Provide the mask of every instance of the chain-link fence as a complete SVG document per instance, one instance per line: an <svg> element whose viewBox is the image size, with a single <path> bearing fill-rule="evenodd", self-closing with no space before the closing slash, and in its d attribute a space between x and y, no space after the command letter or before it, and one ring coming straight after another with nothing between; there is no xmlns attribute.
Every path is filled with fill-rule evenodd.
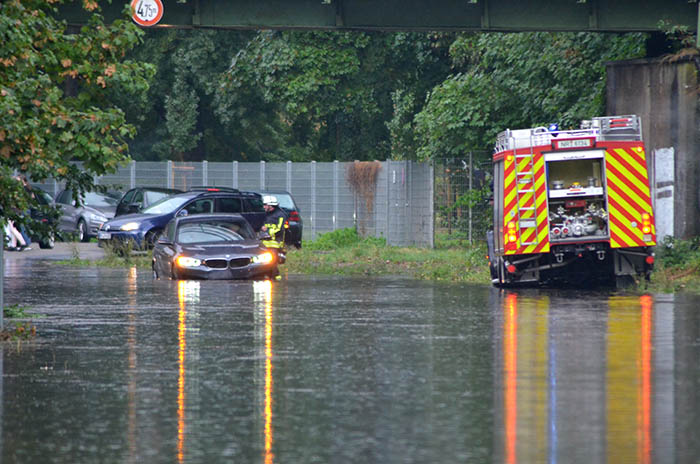
<svg viewBox="0 0 700 464"><path fill-rule="evenodd" d="M355 163L336 162L282 163L204 162L181 163L168 161L164 162L133 162L114 173L94 179L96 183L121 192L139 186L164 187L186 190L194 186L222 186L254 191L273 190L285 190L291 193L297 202L303 222L303 238L312 240L322 233L353 226L363 235L386 238L388 244L399 246L411 245L433 247L434 214L433 203L433 169L431 164L405 161L379 161L370 201L354 190L347 180L347 172ZM55 196L63 186L50 181L42 184L34 184Z"/></svg>
<svg viewBox="0 0 700 464"><path fill-rule="evenodd" d="M479 161L487 158L486 153L468 153L467 158L451 159L445 159L435 163L435 233L448 239L465 240L472 242L484 239L487 230L492 226L492 196L491 187L492 167L491 162Z"/></svg>

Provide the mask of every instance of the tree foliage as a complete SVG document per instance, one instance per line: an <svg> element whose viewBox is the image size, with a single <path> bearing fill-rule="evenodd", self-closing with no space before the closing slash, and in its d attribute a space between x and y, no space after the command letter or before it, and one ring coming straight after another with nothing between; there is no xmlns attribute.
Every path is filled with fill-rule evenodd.
<svg viewBox="0 0 700 464"><path fill-rule="evenodd" d="M416 129L421 143L417 150L421 159L463 156L469 150L490 148L497 133L507 128L530 127L556 122L563 128L576 127L581 119L603 114L605 110L605 62L614 60L636 58L644 55L644 34L547 33L495 33L463 34L452 44L450 52L456 72L429 93L426 106L416 117Z"/></svg>
<svg viewBox="0 0 700 464"><path fill-rule="evenodd" d="M80 30L68 31L65 23L56 19L54 2L42 0L8 0L0 5L0 156L0 188L4 194L0 198L0 215L17 220L19 213L34 205L19 183L13 179L13 174L23 174L36 182L52 177L77 192L92 189L94 176L110 172L129 159L127 140L135 134L135 128L125 123L124 112L110 100L109 94L138 95L146 91L153 66L125 59L126 53L140 42L141 31L128 20L119 20L107 26L99 14L97 4L89 1L82 3L90 19Z"/></svg>
<svg viewBox="0 0 700 464"><path fill-rule="evenodd" d="M643 56L644 34L544 33L445 33L277 31L169 31L148 31L147 46L137 49L135 56L158 65L158 75L145 106L142 102L126 103L131 120L142 129L133 146L138 159L278 161L404 159L429 159L464 156L467 151L489 149L496 134L507 127L526 127L557 121L563 128L576 124L579 120L604 113L605 61Z"/></svg>
<svg viewBox="0 0 700 464"><path fill-rule="evenodd" d="M391 156L391 145L386 121L391 119L393 111L392 93L403 88L420 95L442 79L447 68L447 47L428 34L342 32L276 32L262 31L235 55L223 82L219 101L227 112L236 112L235 108L247 107L245 99L251 91L274 110L274 114L287 129L280 137L283 144L276 149L280 159L352 160L384 159Z"/></svg>

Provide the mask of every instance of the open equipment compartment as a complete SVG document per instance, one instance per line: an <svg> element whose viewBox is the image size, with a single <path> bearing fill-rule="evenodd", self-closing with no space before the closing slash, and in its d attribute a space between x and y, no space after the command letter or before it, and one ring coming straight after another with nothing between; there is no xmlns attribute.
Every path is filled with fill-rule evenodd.
<svg viewBox="0 0 700 464"><path fill-rule="evenodd" d="M582 151L545 153L544 157L546 165L547 181L549 226L550 240L554 243L579 240L604 239L609 237L607 204L605 195L604 162L604 150L587 150Z"/></svg>

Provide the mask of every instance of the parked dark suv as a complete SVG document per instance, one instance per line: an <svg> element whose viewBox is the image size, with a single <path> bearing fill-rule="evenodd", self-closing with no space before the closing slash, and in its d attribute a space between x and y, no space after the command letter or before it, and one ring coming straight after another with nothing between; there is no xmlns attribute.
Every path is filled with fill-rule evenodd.
<svg viewBox="0 0 700 464"><path fill-rule="evenodd" d="M176 189L157 187L137 187L127 191L120 199L116 207L115 217L126 214L142 212L146 208L168 196L184 192L182 190Z"/></svg>
<svg viewBox="0 0 700 464"><path fill-rule="evenodd" d="M173 217L196 214L213 213L240 213L251 225L256 232L260 230L265 220L265 213L261 197L258 193L240 191L236 189L217 187L197 187L186 192L167 197L145 209L142 213L121 215L110 220L103 225L98 234L98 246L111 245L121 245L129 242L136 248L144 249L151 248L166 225Z"/></svg>

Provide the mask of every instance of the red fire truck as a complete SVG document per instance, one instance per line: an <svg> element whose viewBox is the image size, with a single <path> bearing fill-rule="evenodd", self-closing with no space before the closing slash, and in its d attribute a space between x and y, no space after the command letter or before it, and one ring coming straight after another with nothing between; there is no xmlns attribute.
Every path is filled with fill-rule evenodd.
<svg viewBox="0 0 700 464"><path fill-rule="evenodd" d="M654 261L653 246L657 244L646 157L639 117L633 115L599 117L583 121L579 130L558 130L555 126L503 131L498 135L494 156L494 228L487 235L491 276L495 285L568 283L626 285L641 277L649 277Z"/></svg>

